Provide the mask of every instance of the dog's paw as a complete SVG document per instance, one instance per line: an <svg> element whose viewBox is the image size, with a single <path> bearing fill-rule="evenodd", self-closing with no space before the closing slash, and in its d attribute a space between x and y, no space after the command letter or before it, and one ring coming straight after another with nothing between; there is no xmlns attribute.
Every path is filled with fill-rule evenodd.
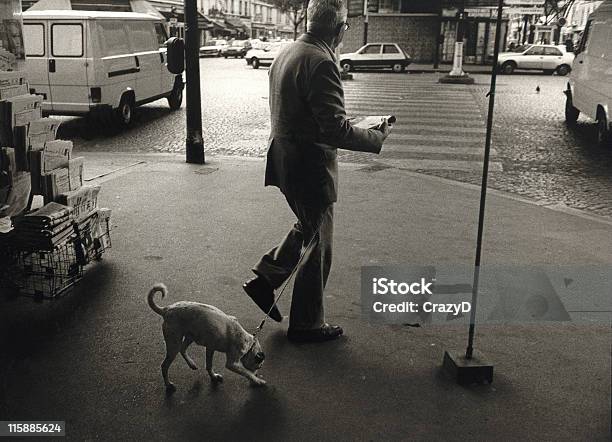
<svg viewBox="0 0 612 442"><path fill-rule="evenodd" d="M222 375L217 373L216 373L212 375L211 376L211 381L217 383L219 383L223 382L224 379Z"/></svg>
<svg viewBox="0 0 612 442"><path fill-rule="evenodd" d="M267 383L264 379L260 378L256 378L258 379L256 380L251 381L251 386L256 387L263 387L267 385Z"/></svg>

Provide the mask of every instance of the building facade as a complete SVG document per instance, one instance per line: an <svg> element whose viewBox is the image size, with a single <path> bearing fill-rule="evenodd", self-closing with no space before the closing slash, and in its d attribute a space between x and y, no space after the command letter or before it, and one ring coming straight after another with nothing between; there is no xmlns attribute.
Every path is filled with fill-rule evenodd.
<svg viewBox="0 0 612 442"><path fill-rule="evenodd" d="M293 38L293 27L289 15L281 12L278 8L271 4L260 0L197 0L199 13L198 21L200 32L200 42L203 46L207 41L213 38L239 39L258 38L272 39L283 38ZM26 10L36 4L44 5L45 9L106 10L127 12L132 11L137 12L158 13L166 19L171 35L184 37L184 30L183 1L179 0L23 0L23 9Z"/></svg>
<svg viewBox="0 0 612 442"><path fill-rule="evenodd" d="M471 5L479 2L465 2L445 0L367 0L367 17L364 17L357 0L353 5L357 5L350 15L358 15L349 18L351 27L345 38L341 52L350 52L356 50L366 42L390 42L399 44L415 63L452 62L459 20L457 16L459 9L456 5ZM465 7L464 11L468 13L464 28L465 62L470 63L488 63L493 50L496 30L496 17L493 7ZM504 40L507 30L507 20L505 20L501 31ZM367 33L365 28L367 19Z"/></svg>

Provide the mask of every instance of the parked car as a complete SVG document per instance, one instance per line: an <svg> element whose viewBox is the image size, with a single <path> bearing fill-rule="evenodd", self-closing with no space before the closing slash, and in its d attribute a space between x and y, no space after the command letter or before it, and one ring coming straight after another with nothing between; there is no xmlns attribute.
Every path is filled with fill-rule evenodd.
<svg viewBox="0 0 612 442"><path fill-rule="evenodd" d="M208 42L205 46L200 47L199 51L200 57L213 56L219 57L222 55L222 51L228 46L227 40L219 39L217 40L212 40Z"/></svg>
<svg viewBox="0 0 612 442"><path fill-rule="evenodd" d="M611 127L612 109L612 38L612 3L605 2L591 14L588 20L580 43L576 49L577 53L574 63L574 68L567 85L565 111L566 122L570 125L575 124L581 112L597 122L597 137L600 145L610 144L612 137Z"/></svg>
<svg viewBox="0 0 612 442"><path fill-rule="evenodd" d="M280 50L285 46L292 42L282 42L280 43L270 43L265 45L260 49L252 49L247 52L245 56L246 61L247 65L253 66L253 69L257 69L261 66L267 66L271 65Z"/></svg>
<svg viewBox="0 0 612 442"><path fill-rule="evenodd" d="M542 70L546 73L551 74L555 72L562 76L566 75L571 71L574 58L574 53L568 52L565 45L552 45L534 44L532 45L524 45L514 48L512 52L504 52L499 54L498 62L498 66L501 72L505 74L512 74L516 69L527 70Z"/></svg>
<svg viewBox="0 0 612 442"><path fill-rule="evenodd" d="M29 86L32 92L43 97L42 109L44 114L78 115L95 114L109 124L130 125L135 106L166 97L172 110L181 107L183 93L183 76L170 73L167 64L166 33L164 21L153 16L139 13L65 10L41 10L23 12L24 38Z"/></svg>
<svg viewBox="0 0 612 442"><path fill-rule="evenodd" d="M402 72L411 62L410 56L406 54L398 44L394 43L369 43L352 53L340 54L340 65L345 72L349 72L355 69L366 68L364 69L385 68L390 68L395 72Z"/></svg>
<svg viewBox="0 0 612 442"><path fill-rule="evenodd" d="M251 48L251 43L247 40L235 40L225 48L222 50L222 54L225 58L232 57L239 57L243 58L246 54Z"/></svg>

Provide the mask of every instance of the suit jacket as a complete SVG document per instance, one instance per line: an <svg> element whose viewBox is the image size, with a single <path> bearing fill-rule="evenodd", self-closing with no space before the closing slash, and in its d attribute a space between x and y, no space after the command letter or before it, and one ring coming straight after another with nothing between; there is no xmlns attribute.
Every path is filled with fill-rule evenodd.
<svg viewBox="0 0 612 442"><path fill-rule="evenodd" d="M325 42L308 33L303 35L295 42L281 50L270 68L269 77L269 100L271 115L271 133L269 138L265 179L265 185L278 186L287 198L296 199L311 205L326 205L337 201L337 148L368 152L379 153L382 146L381 132L353 127L346 117L342 84L333 52Z"/></svg>

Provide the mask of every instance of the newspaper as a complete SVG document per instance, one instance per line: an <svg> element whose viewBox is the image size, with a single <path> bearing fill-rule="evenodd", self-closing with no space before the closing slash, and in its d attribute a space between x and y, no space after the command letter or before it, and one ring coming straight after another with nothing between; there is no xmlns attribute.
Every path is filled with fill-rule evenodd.
<svg viewBox="0 0 612 442"><path fill-rule="evenodd" d="M389 123L393 123L395 121L395 117L391 115L387 115L383 116L361 116L357 117L349 118L349 122L355 127L358 127L364 129L373 129L378 128L386 119Z"/></svg>

